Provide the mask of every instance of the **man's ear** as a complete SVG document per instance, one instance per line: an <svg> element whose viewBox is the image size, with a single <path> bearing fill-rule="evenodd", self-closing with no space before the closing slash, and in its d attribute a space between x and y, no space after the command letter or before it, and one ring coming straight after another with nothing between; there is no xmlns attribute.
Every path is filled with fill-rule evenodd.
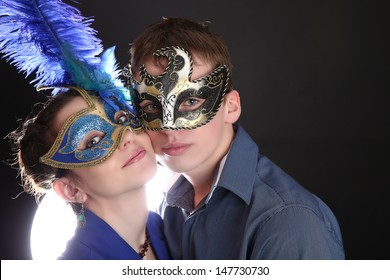
<svg viewBox="0 0 390 280"><path fill-rule="evenodd" d="M56 193L66 201L69 202L83 203L85 202L87 198L87 194L82 190L77 187L74 186L70 180L64 177L61 178L56 180L53 185L53 188Z"/></svg>
<svg viewBox="0 0 390 280"><path fill-rule="evenodd" d="M241 109L240 98L239 93L235 90L233 90L226 94L225 99L225 113L226 111L225 117L225 121L229 123L235 123L239 118L241 113Z"/></svg>

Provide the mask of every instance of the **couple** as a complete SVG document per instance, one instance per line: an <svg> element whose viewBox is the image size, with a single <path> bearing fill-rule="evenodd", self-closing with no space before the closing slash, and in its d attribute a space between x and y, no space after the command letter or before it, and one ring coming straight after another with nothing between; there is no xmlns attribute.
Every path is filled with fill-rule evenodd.
<svg viewBox="0 0 390 280"><path fill-rule="evenodd" d="M50 188L71 204L79 223L74 236L59 259L319 259L345 259L341 235L337 221L329 208L317 197L306 190L259 152L258 147L238 123L241 110L239 93L232 87L231 63L227 47L220 37L210 32L207 25L180 18L168 18L151 25L133 42L131 49L131 66L128 72L129 89L133 97L130 102L106 89L90 87L73 79L66 92L57 93L34 118L26 122L23 128L11 134L17 145L19 164L26 191L37 196ZM145 185L156 173L156 161L180 175L165 195L158 214L147 209Z"/></svg>

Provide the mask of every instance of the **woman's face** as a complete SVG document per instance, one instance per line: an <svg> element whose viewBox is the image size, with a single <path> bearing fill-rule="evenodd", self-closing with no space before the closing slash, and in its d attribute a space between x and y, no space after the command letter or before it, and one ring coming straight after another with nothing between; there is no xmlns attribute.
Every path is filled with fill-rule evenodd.
<svg viewBox="0 0 390 280"><path fill-rule="evenodd" d="M114 196L138 187L142 186L152 178L157 170L155 154L148 136L146 133L134 133L129 128L123 129L124 114L120 111L114 112L112 116L107 116L107 119L114 119L117 123L114 127L123 131L117 135L113 133L105 131L106 125L98 125L92 126L91 123L85 123L86 129L80 126L75 127L79 130L72 133L78 137L68 139L76 148L78 153L89 155L93 149L101 149L101 142L104 141L108 133L114 134L108 138L118 137L118 139L113 139L114 142L118 141L118 145L110 150L110 155L95 163L91 166L85 166L71 170L77 177L77 181L82 189L91 195L96 194L102 196ZM90 107L82 96L76 97L58 112L55 123L55 128L58 132L62 130L65 123L72 117L77 116L73 123L84 123L83 119L90 116L87 114L76 115L81 111ZM101 99L94 99L95 105L101 105Z"/></svg>

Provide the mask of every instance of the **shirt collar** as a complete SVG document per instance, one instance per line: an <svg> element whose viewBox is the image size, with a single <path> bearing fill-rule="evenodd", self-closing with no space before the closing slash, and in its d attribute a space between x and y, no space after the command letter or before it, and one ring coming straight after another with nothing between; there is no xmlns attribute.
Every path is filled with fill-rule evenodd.
<svg viewBox="0 0 390 280"><path fill-rule="evenodd" d="M259 151L256 144L239 124L237 126L237 131L229 152L226 157L221 174L217 183L218 187L222 187L227 189L234 193L242 199L249 205L253 189L253 183L256 177L256 169Z"/></svg>

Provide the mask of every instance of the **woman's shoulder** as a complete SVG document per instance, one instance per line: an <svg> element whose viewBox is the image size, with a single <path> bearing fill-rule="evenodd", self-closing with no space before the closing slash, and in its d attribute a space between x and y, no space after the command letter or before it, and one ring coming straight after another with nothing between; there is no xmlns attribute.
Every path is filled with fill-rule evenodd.
<svg viewBox="0 0 390 280"><path fill-rule="evenodd" d="M148 222L158 223L162 223L162 218L158 213L153 211L149 211Z"/></svg>
<svg viewBox="0 0 390 280"><path fill-rule="evenodd" d="M156 255L157 259L163 260L167 260L171 259L170 253L168 247L164 234L164 229L162 217L157 213L153 211L149 211L149 215L147 224L147 228L150 236L151 242L153 246L154 251Z"/></svg>
<svg viewBox="0 0 390 280"><path fill-rule="evenodd" d="M65 251L56 259L61 260L97 260L104 259L101 255L96 252L89 246L85 244L79 240L75 238L73 238L68 241Z"/></svg>
<svg viewBox="0 0 390 280"><path fill-rule="evenodd" d="M160 215L157 213L153 211L149 211L149 214L147 224L147 228L149 232L149 233L153 234L152 233L157 235L161 237L163 234L163 221Z"/></svg>

